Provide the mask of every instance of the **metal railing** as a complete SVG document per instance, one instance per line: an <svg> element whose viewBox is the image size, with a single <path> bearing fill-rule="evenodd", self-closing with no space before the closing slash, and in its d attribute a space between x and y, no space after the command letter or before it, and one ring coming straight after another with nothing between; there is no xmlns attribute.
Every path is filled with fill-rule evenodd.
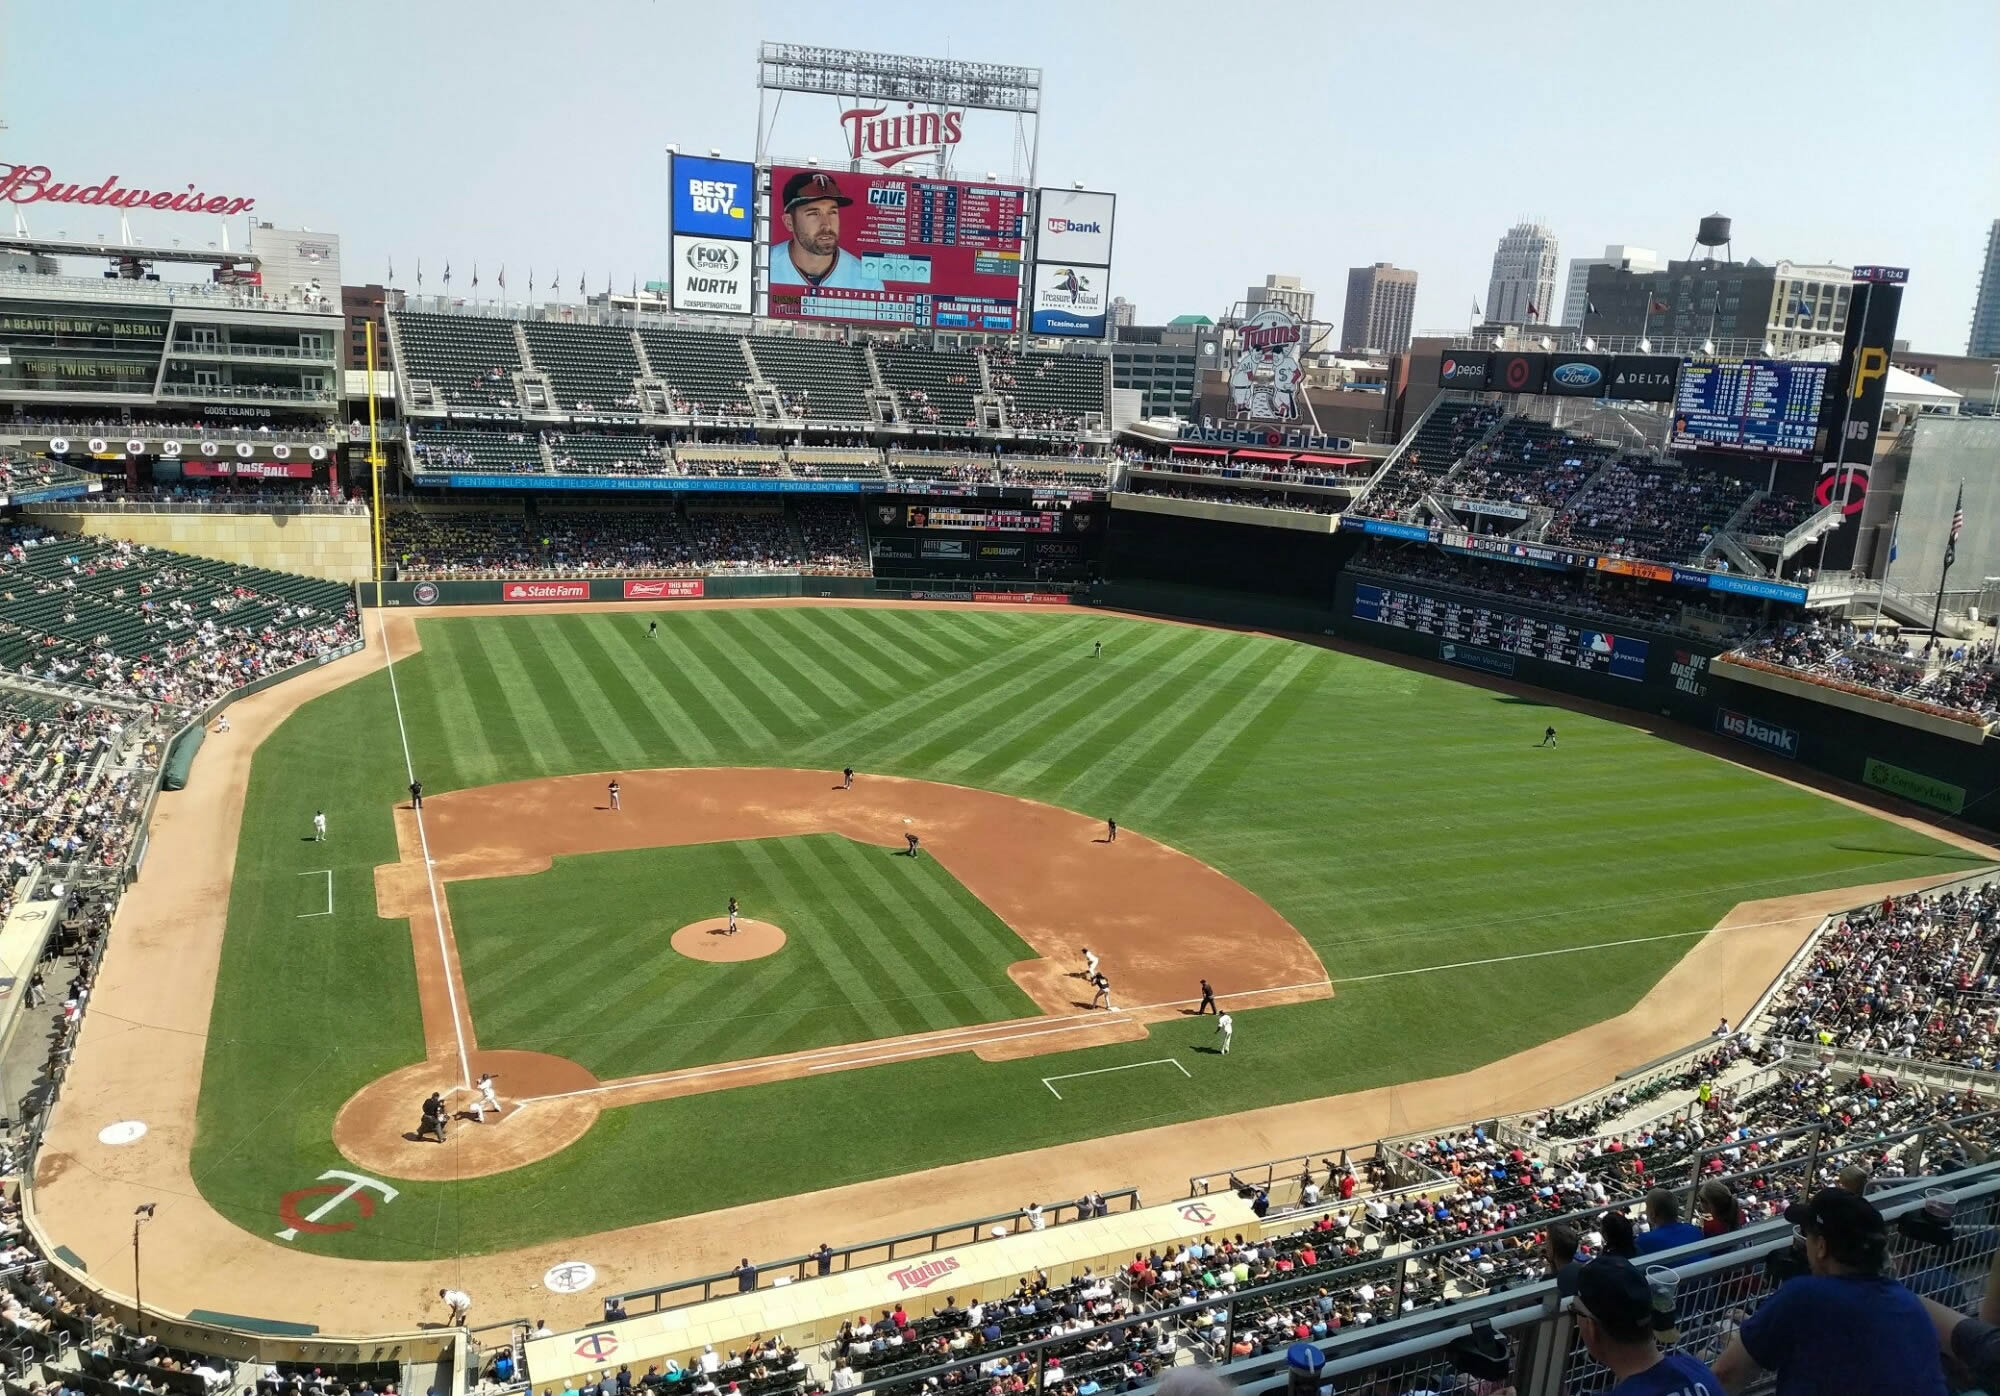
<svg viewBox="0 0 2000 1396"><path fill-rule="evenodd" d="M337 394L331 389L308 389L279 387L272 385L234 384L205 385L176 382L163 382L158 387L157 396L210 401L232 399L329 405L337 401Z"/></svg>
<svg viewBox="0 0 2000 1396"><path fill-rule="evenodd" d="M940 1227L830 1249L821 1270L822 1257L814 1252L755 1265L757 1287L795 1283L988 1239L994 1227L1005 1226L1011 1231L1025 1221L1025 1209L946 1224ZM709 1301L719 1294L734 1294L741 1288L738 1272L728 1271L621 1293L607 1298L607 1307L615 1301L625 1307L628 1316L654 1313ZM1042 1216L1050 1227L1087 1219L1081 1199L1042 1204ZM1137 1211L1141 1204L1137 1189L1128 1188L1093 1195L1102 1198L1106 1211Z"/></svg>
<svg viewBox="0 0 2000 1396"><path fill-rule="evenodd" d="M321 364L333 364L336 360L336 348L330 344L319 349L309 350L297 347L219 341L206 343L183 339L170 345L169 353L175 356L195 359L250 360L272 360Z"/></svg>
<svg viewBox="0 0 2000 1396"><path fill-rule="evenodd" d="M291 500L280 498L240 500L219 494L211 499L193 497L175 500L153 500L93 497L54 501L45 506L54 512L142 514L219 514L288 515L303 514L368 515L367 505L361 501Z"/></svg>
<svg viewBox="0 0 2000 1396"><path fill-rule="evenodd" d="M193 282L146 281L111 277L91 278L0 271L0 295L92 301L108 300L198 308L303 313L337 316L341 313L337 301L325 296L268 295L254 288ZM143 259L146 249L134 247L133 254Z"/></svg>
<svg viewBox="0 0 2000 1396"><path fill-rule="evenodd" d="M67 438L73 443L96 438L122 445L133 438L148 442L172 440L195 443L206 440L278 444L327 445L342 439L337 428L329 424L304 426L224 427L194 422L180 423L137 422L114 420L86 421L0 421L0 441L10 437L30 439ZM365 429L359 439L366 441Z"/></svg>

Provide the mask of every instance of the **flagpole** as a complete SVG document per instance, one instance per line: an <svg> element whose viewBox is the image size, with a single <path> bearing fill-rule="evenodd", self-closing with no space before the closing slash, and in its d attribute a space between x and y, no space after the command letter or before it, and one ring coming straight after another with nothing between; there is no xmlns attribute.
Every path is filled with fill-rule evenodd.
<svg viewBox="0 0 2000 1396"><path fill-rule="evenodd" d="M1884 565L1882 575L1882 588L1884 596L1878 596L1877 610L1871 631L1879 631L1883 602L1889 584L1889 572L1895 563L1897 552L1897 542L1900 529L1901 512L1899 508L1892 517L1892 530L1887 560Z"/></svg>
<svg viewBox="0 0 2000 1396"><path fill-rule="evenodd" d="M1934 605L1933 626L1933 644L1937 645L1942 638L1940 628L1942 602L1948 573L1955 560L1955 545L1962 517L1964 483L1961 479L1951 527L1946 548Z"/></svg>

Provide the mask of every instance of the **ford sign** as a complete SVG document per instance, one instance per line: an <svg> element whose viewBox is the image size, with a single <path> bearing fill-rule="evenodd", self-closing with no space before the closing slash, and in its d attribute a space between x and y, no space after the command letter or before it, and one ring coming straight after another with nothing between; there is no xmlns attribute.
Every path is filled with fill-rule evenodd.
<svg viewBox="0 0 2000 1396"><path fill-rule="evenodd" d="M1587 388L1600 383L1603 378L1602 370L1588 363L1573 362L1558 365L1552 372L1551 379L1561 386L1572 388Z"/></svg>

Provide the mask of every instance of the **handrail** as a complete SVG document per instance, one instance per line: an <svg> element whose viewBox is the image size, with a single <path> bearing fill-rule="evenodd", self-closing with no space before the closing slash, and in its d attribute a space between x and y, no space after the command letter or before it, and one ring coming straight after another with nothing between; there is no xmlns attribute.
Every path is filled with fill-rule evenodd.
<svg viewBox="0 0 2000 1396"><path fill-rule="evenodd" d="M1027 1213L1022 1209L830 1249L827 1272L818 1272L820 1257L814 1252L755 1265L759 1284L774 1272L785 1271L794 1283L899 1259L898 1248L917 1242L926 1242L921 1249L902 1254L928 1254L948 1246L984 1240L992 1227L1019 1222ZM639 1313L655 1313L712 1300L718 1287L734 1294L740 1282L737 1271L725 1271L643 1289L623 1291L607 1298L606 1305L633 1300L654 1301ZM1083 1211L1082 1199L1042 1204L1042 1214L1050 1226L1090 1219ZM1142 1205L1135 1187L1097 1194L1107 1208L1134 1212ZM701 1295L665 1303L667 1297L698 1288Z"/></svg>

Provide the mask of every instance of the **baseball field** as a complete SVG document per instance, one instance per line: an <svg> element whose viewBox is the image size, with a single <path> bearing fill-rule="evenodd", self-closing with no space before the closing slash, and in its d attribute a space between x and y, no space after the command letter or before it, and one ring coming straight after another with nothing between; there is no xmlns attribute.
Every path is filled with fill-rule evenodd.
<svg viewBox="0 0 2000 1396"><path fill-rule="evenodd" d="M399 1190L362 1225L304 1229L286 1244L328 1256L408 1261L487 1253L1058 1144L1461 1072L1625 1012L1739 903L1948 874L1983 860L1907 827L1624 725L1294 640L1080 612L770 606L638 612L402 617L397 662L306 702L256 750L244 805L192 1147L192 1177L210 1206L266 1238L300 1181L359 1166ZM455 1120L447 1144L414 1139L422 1096L461 1087L486 1070L497 1075L498 1120ZM1192 1015L1205 976L1234 1018L1233 1050L1220 1056L1214 1018ZM1099 951L1115 1007L1091 1008L1081 946ZM749 940L715 934L734 895ZM1716 984L1716 1002L1744 1002L1763 982ZM422 819L406 807L412 772L426 787Z"/></svg>

